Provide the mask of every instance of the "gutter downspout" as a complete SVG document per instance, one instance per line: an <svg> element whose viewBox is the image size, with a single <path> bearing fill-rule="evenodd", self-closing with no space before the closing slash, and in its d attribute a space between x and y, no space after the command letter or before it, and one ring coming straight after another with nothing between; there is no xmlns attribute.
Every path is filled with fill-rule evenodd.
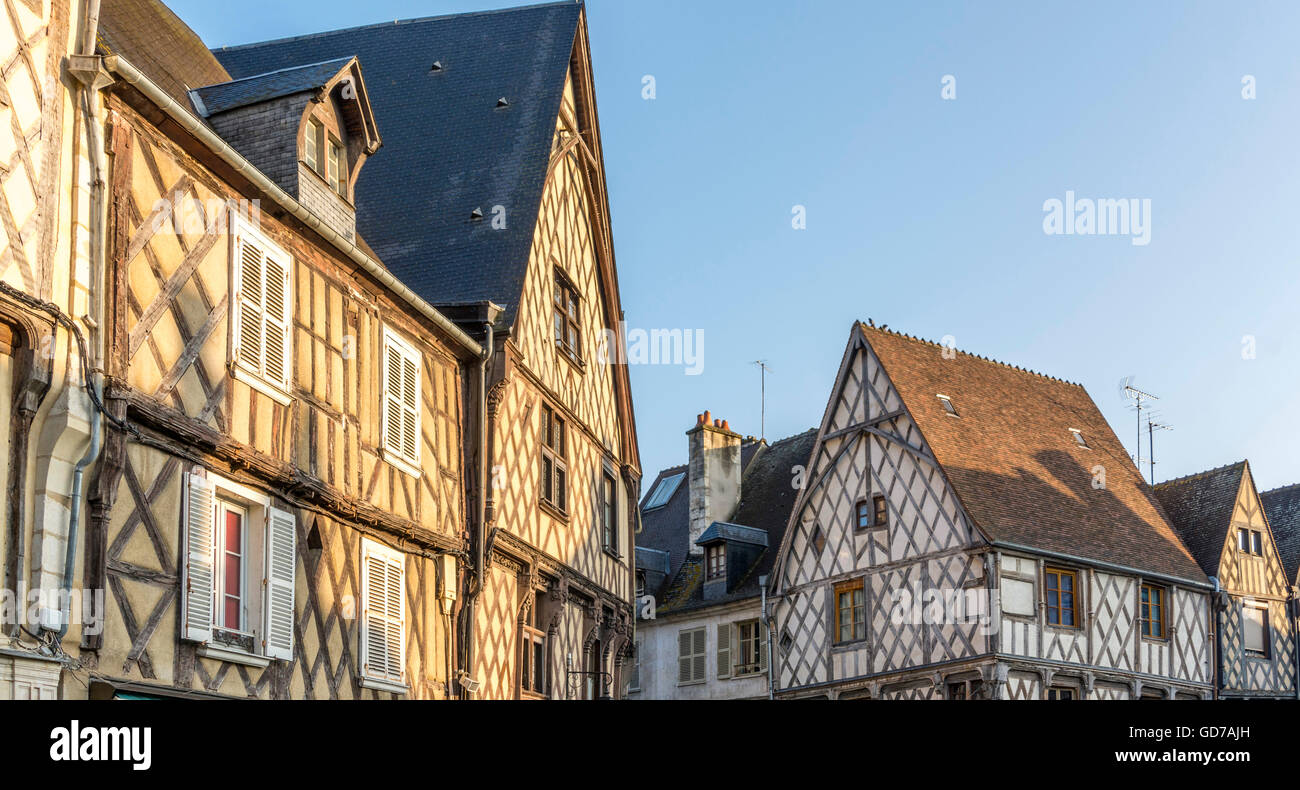
<svg viewBox="0 0 1300 790"><path fill-rule="evenodd" d="M765 627L767 634L767 649L768 659L767 663L768 687L768 700L774 699L774 670L772 632L772 623L768 613L767 590L768 577L763 575L758 578L761 594L761 608Z"/></svg>
<svg viewBox="0 0 1300 790"><path fill-rule="evenodd" d="M105 161L95 108L96 80L78 81L91 168L91 198L87 225L90 235L89 321L85 321L93 333L94 340L90 347L92 385L97 400L102 402L103 384L103 341L104 305L103 301L104 219ZM70 594L75 567L80 523L82 495L85 469L97 460L102 446L102 416L98 408L92 408L89 446L85 454L74 466L65 549L65 558L61 586L59 626L56 633L60 642L67 633L72 615ZM85 20L78 55L93 57L96 45L100 0L87 0ZM41 630L46 630L46 623L41 622Z"/></svg>
<svg viewBox="0 0 1300 790"><path fill-rule="evenodd" d="M1211 608L1214 630L1211 635L1215 648L1215 662L1213 682L1212 699L1221 699L1220 689L1222 674L1222 666L1223 662L1221 641L1220 636L1222 623L1221 623L1219 599L1221 590L1218 576L1209 578L1213 583L1213 595Z"/></svg>
<svg viewBox="0 0 1300 790"><path fill-rule="evenodd" d="M288 211L291 215L345 255L470 353L479 357L484 353L483 348L448 318L432 306L354 244L333 229L273 182L212 130L123 58L115 54L103 58L103 67L139 91L162 110L167 116L207 147L239 175Z"/></svg>
<svg viewBox="0 0 1300 790"><path fill-rule="evenodd" d="M491 463L492 453L487 412L489 370L495 351L495 323L503 309L489 301L483 304L484 343L480 355L477 407L479 456L478 461L479 492L476 498L476 521L473 571L477 584L466 592L465 611L465 628L466 656L465 665L460 668L459 678L473 678L476 656L475 621L477 597L481 592L486 580L485 558L486 554L488 501L492 498ZM468 699L474 692L461 687L462 697Z"/></svg>

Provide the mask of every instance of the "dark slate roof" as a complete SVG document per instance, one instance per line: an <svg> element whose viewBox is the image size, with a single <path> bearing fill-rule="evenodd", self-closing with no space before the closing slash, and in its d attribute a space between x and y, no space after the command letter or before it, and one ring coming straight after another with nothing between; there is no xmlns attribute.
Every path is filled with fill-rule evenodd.
<svg viewBox="0 0 1300 790"><path fill-rule="evenodd" d="M292 67L258 75L254 75L203 87L194 90L202 102L201 110L208 116L277 98L316 90L324 86L349 64L354 58L344 57L307 65Z"/></svg>
<svg viewBox="0 0 1300 790"><path fill-rule="evenodd" d="M875 353L971 519L995 543L1059 553L1207 585L1207 579L1158 506L1150 488L1083 386L964 352L945 354L941 345L861 323L858 327ZM1105 488L1093 488L1092 469L1101 464L1106 470ZM949 417L937 393L948 394L961 418ZM1080 430L1089 448L1079 447L1070 430Z"/></svg>
<svg viewBox="0 0 1300 790"><path fill-rule="evenodd" d="M1273 536L1288 575L1288 583L1293 584L1297 583L1297 575L1300 570L1300 483L1263 492L1260 496Z"/></svg>
<svg viewBox="0 0 1300 790"><path fill-rule="evenodd" d="M671 579L659 593L657 611L662 614L675 613L751 598L760 595L758 578L770 573L797 494L792 485L792 467L808 464L816 437L815 429L774 442L769 446L759 440L742 445L742 498L728 523L766 534L767 547L734 590L719 598L704 602L702 556L688 556L689 525L689 471L687 466L672 467L661 472L655 481L685 471L688 475L666 506L642 513L642 534L637 537L638 545L647 545L671 552Z"/></svg>
<svg viewBox="0 0 1300 790"><path fill-rule="evenodd" d="M1231 525L1233 512L1247 464L1242 461L1158 484L1153 488L1156 496L1185 543L1207 576L1218 576L1222 552Z"/></svg>
<svg viewBox="0 0 1300 790"><path fill-rule="evenodd" d="M520 299L567 71L582 6L574 1L510 9L402 21L214 50L214 54L235 78L333 58L357 56L367 79L369 98L379 127L384 130L384 150L367 164L356 185L357 227L390 270L428 302L446 304L491 300L504 307L503 322L511 326ZM471 213L480 208L488 217L496 204L506 207L506 229L494 230L489 220L472 220ZM497 108L499 98L508 99L509 107ZM435 60L444 68L430 71Z"/></svg>
<svg viewBox="0 0 1300 790"><path fill-rule="evenodd" d="M639 546L635 548L635 561L637 569L643 569L665 574L669 573L669 554L664 551Z"/></svg>
<svg viewBox="0 0 1300 790"><path fill-rule="evenodd" d="M185 108L191 107L186 90L230 80L230 76L197 35L165 5L157 0L108 0L101 4L97 48L108 54L120 55L137 68Z"/></svg>
<svg viewBox="0 0 1300 790"><path fill-rule="evenodd" d="M701 535L696 541L696 545L704 545L711 542L724 541L742 542L765 547L768 545L768 534L763 530L726 522L713 522Z"/></svg>

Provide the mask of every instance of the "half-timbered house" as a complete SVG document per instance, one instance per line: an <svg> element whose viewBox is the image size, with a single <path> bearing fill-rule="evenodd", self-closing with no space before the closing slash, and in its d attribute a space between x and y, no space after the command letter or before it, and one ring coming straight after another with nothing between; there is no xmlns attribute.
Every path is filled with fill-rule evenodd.
<svg viewBox="0 0 1300 790"><path fill-rule="evenodd" d="M816 436L813 430L770 443L740 436L705 412L688 433L688 464L663 470L655 479L641 505L642 532L637 536L638 586L651 600L638 611L636 670L630 681L630 699L767 699L771 690L769 669L770 647L762 584L770 572Z"/></svg>
<svg viewBox="0 0 1300 790"><path fill-rule="evenodd" d="M1223 698L1296 696L1296 639L1292 605L1294 567L1289 572L1246 460L1156 485L1154 491L1184 541L1207 575L1217 583L1212 605L1215 619L1217 694Z"/></svg>
<svg viewBox="0 0 1300 790"><path fill-rule="evenodd" d="M471 487L473 572L463 593L466 689L488 698L586 698L619 695L632 646L633 538L640 474L627 369L616 349L622 321L583 4L566 2L491 12L412 20L220 49L215 54L236 79L334 58L359 57L386 146L357 185L357 229L397 277L464 326L491 354L483 379L488 415L481 439L487 453L467 460L491 485Z"/></svg>
<svg viewBox="0 0 1300 790"><path fill-rule="evenodd" d="M1208 697L1213 687L1209 581L1177 535L1096 406L1081 386L872 326L854 324L819 430L805 485L790 517L771 582L777 649L774 670L778 696L852 698L1059 698Z"/></svg>
<svg viewBox="0 0 1300 790"><path fill-rule="evenodd" d="M465 366L477 364L482 348L435 309L396 280L359 239L355 227L356 181L382 142L360 65L354 56L234 80L167 8L149 0L121 0L103 5L96 57L78 62L102 94L107 199L104 395L109 430L91 482L77 576L87 590L105 589L105 608L92 629L75 624L62 635L63 696L206 695L271 698L447 697L453 694L454 627L466 532L463 426L466 420Z"/></svg>

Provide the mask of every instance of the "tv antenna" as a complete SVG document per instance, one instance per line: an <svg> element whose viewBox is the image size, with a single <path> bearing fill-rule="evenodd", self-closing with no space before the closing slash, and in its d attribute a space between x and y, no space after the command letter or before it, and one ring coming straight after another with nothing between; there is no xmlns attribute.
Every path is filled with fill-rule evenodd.
<svg viewBox="0 0 1300 790"><path fill-rule="evenodd" d="M1147 423L1150 461L1150 482L1154 486L1155 460L1153 438L1154 432L1164 430L1172 430L1173 426L1169 424L1154 422L1153 417L1157 415L1149 414Z"/></svg>
<svg viewBox="0 0 1300 790"><path fill-rule="evenodd" d="M752 363L760 367L761 393L760 438L765 440L765 377L767 373L772 371L765 360L758 360Z"/></svg>
<svg viewBox="0 0 1300 790"><path fill-rule="evenodd" d="M1146 405L1147 401L1159 400L1158 396L1140 390L1132 385L1133 376L1128 376L1121 382L1123 395L1130 400L1134 401L1134 407L1137 413L1137 443L1134 456L1135 465L1140 469L1142 461L1141 452L1141 442L1143 410L1149 410L1150 406ZM1154 484L1154 462L1152 458L1152 484ZM1153 433L1153 429L1149 429L1149 434Z"/></svg>

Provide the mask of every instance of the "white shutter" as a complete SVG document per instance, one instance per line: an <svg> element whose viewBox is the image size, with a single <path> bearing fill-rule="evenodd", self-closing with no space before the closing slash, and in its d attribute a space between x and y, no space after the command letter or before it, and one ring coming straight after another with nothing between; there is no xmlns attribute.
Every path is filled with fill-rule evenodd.
<svg viewBox="0 0 1300 790"><path fill-rule="evenodd" d="M400 401L401 386L400 367L401 359L400 354L394 346L386 343L385 354L385 370L383 379L384 427L384 437L385 447L392 452L400 452L402 415Z"/></svg>
<svg viewBox="0 0 1300 790"><path fill-rule="evenodd" d="M261 372L270 383L287 391L289 387L290 355L290 336L289 331L291 295L289 291L289 267L285 261L268 257L264 258L264 326L263 341L265 352L264 366Z"/></svg>
<svg viewBox="0 0 1300 790"><path fill-rule="evenodd" d="M396 682L404 682L404 576L402 555L376 546L368 546L363 561L363 622L361 632L361 655L363 675Z"/></svg>
<svg viewBox="0 0 1300 790"><path fill-rule="evenodd" d="M253 371L261 373L263 369L263 320L265 256L260 246L251 240L247 234L242 232L236 235L236 267L235 354L234 359Z"/></svg>
<svg viewBox="0 0 1300 790"><path fill-rule="evenodd" d="M717 637L717 653L716 662L717 678L722 679L729 678L731 674L731 624L725 623L716 625Z"/></svg>
<svg viewBox="0 0 1300 790"><path fill-rule="evenodd" d="M296 519L292 512L270 507L267 512L266 563L266 620L264 632L265 653L269 658L293 660L293 629L295 610Z"/></svg>
<svg viewBox="0 0 1300 790"><path fill-rule="evenodd" d="M215 515L212 485L203 477L191 473L187 476L186 503L183 513L186 548L184 575L182 583L182 635L187 640L206 642L210 640L213 620L214 574L213 552Z"/></svg>
<svg viewBox="0 0 1300 790"><path fill-rule="evenodd" d="M417 461L418 435L418 369L416 363L411 358L402 358L402 403L403 411L402 434L402 455L413 462Z"/></svg>
<svg viewBox="0 0 1300 790"><path fill-rule="evenodd" d="M384 446L390 452L414 465L419 465L420 449L420 387L421 357L419 353L389 331L385 329L384 368L382 385Z"/></svg>

